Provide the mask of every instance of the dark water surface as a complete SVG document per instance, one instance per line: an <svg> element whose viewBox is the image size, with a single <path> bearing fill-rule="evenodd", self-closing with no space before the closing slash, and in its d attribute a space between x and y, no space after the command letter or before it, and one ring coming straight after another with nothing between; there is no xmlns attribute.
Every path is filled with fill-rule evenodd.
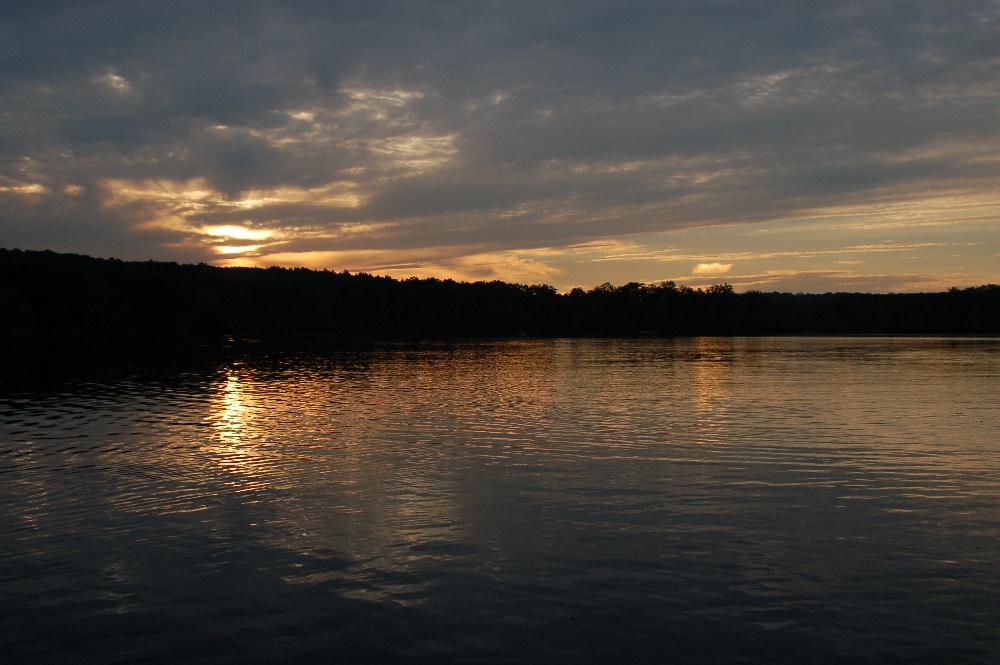
<svg viewBox="0 0 1000 665"><path fill-rule="evenodd" d="M1000 340L883 338L699 339L588 341L561 340L339 347L243 345L157 360L108 360L8 372L0 384L0 656L6 662L661 662L1000 662Z"/></svg>

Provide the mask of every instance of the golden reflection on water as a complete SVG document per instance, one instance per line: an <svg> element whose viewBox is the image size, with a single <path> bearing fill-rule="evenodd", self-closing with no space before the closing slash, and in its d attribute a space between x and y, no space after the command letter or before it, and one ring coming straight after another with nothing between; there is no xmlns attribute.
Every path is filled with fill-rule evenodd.
<svg viewBox="0 0 1000 665"><path fill-rule="evenodd" d="M222 442L237 445L244 437L247 422L252 416L248 411L245 403L247 399L243 392L242 385L238 373L231 368L227 373L226 382L223 388L221 402L216 423Z"/></svg>
<svg viewBox="0 0 1000 665"><path fill-rule="evenodd" d="M723 432L732 400L731 392L732 376L731 358L732 352L732 340L727 338L697 338L692 341L693 346L692 381L692 394L700 432L707 441L717 440Z"/></svg>
<svg viewBox="0 0 1000 665"><path fill-rule="evenodd" d="M205 443L204 449L220 468L230 476L224 483L239 492L266 487L269 483L263 463L265 459L259 448L264 430L259 417L259 407L248 370L238 367L227 368L225 380L212 404L211 420L215 430L215 437Z"/></svg>
<svg viewBox="0 0 1000 665"><path fill-rule="evenodd" d="M446 443L462 425L454 403L455 384L472 379L469 363L452 355L379 353L338 363L320 359L267 369L233 363L220 369L210 397L207 435L199 446L206 485L225 486L243 505L256 504L267 517L251 525L256 538L276 550L296 553L299 565L283 572L286 584L336 584L341 596L406 605L421 600L428 581L414 579L413 571L451 556L436 549L459 538L461 515L457 486L441 464L460 452ZM347 550L350 554L344 562L326 567L321 562L326 553ZM360 587L353 582L362 578L369 581Z"/></svg>
<svg viewBox="0 0 1000 665"><path fill-rule="evenodd" d="M270 608L296 626L341 626L347 612L330 613L330 595L394 605L429 605L428 618L445 606L477 623L558 625L560 607L580 618L589 607L642 608L649 597L680 599L700 626L709 615L767 628L831 602L848 604L828 617L854 630L853 618L881 612L894 628L914 620L908 608L928 603L972 622L969 634L995 629L979 608L994 606L998 455L995 391L1000 359L994 341L984 350L908 340L539 341L401 349L219 360L173 384L131 382L8 408L1 434L18 445L0 445L0 541L25 573L2 578L19 590L8 606L52 615L37 599L60 599L59 623L102 626L108 611L136 612L175 597L180 625L232 626L219 642L230 645L263 625L234 603ZM85 616L73 594L97 580L104 586L92 616ZM949 627L927 611L920 635ZM661 629L664 615L657 606L648 625ZM368 627L379 637L391 627Z"/></svg>
<svg viewBox="0 0 1000 665"><path fill-rule="evenodd" d="M252 533L253 541L290 557L280 576L289 585L331 585L342 596L403 605L424 603L433 578L422 573L458 562L469 547L513 547L532 538L505 524L518 516L499 506L520 505L508 497L535 496L505 479L516 475L533 488L537 477L551 476L552 494L540 490L534 510L558 498L574 514L628 479L638 487L688 487L686 498L718 502L725 514L741 503L727 502L727 487L798 487L836 489L836 506L888 496L886 510L913 509L919 497L948 498L996 490L988 472L975 472L984 455L968 448L968 434L952 437L929 417L959 429L968 422L954 414L958 401L945 413L933 398L956 385L945 367L926 368L934 386L914 380L911 364L864 364L851 357L846 363L815 342L777 342L781 354L728 339L695 339L678 343L548 342L382 351L338 357L291 357L266 364L230 362L209 372L172 419L137 418L144 440L168 443L142 447L143 465L158 477L182 478L172 495L160 492L154 509L163 514L199 509L198 529L210 524L213 533ZM150 493L139 485L116 498L123 510L150 510ZM709 462L715 478L689 486L676 469ZM891 423L885 416L884 385L905 380L908 390L895 392ZM965 460L969 467L958 487L950 477ZM941 445L941 437L961 443L963 450ZM669 450L645 458L654 443ZM975 424L991 416L976 411ZM164 412L159 398L149 404Z"/></svg>

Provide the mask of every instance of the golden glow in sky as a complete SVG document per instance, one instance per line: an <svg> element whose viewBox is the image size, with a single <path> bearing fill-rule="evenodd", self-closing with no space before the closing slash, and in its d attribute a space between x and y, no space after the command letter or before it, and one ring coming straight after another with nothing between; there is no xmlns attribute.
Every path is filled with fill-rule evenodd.
<svg viewBox="0 0 1000 665"><path fill-rule="evenodd" d="M669 280L695 287L726 281L738 289L911 291L1000 282L1000 82L1000 11L995 3L959 3L942 13L919 3L870 11L851 2L804 4L795 11L725 1L709 5L523 4L497 15L481 2L452 6L446 21L433 3L409 2L394 20L368 6L342 2L297 9L249 7L230 23L208 15L197 28L165 7L24 7L16 26L0 16L3 52L13 68L0 93L0 246L223 265L300 266L391 275L552 284L558 288ZM53 35L64 25L73 25L72 50ZM108 39L109 25L122 26L122 40Z"/></svg>

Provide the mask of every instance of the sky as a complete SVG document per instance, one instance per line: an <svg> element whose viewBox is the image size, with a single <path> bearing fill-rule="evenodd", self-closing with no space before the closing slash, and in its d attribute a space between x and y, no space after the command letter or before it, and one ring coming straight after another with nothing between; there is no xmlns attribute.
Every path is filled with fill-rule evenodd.
<svg viewBox="0 0 1000 665"><path fill-rule="evenodd" d="M738 290L907 292L1000 283L1000 1L719 1L286 2L86 2L3 2L0 18L0 247L215 265L293 266L388 275L551 284L558 289L668 280L695 288L727 282Z"/></svg>

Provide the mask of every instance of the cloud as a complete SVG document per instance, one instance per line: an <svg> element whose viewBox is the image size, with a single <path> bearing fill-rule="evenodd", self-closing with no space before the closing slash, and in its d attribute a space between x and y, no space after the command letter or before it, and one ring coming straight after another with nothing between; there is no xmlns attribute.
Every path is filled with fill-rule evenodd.
<svg viewBox="0 0 1000 665"><path fill-rule="evenodd" d="M268 267L273 266L292 267L303 266L315 269L332 269L389 276L397 278L419 277L424 278L431 277L464 281L485 281L500 280L521 283L544 283L560 273L559 269L532 256L532 252L508 252L500 253L478 252L474 249L458 247L440 247L430 252L420 251L378 251L356 250L343 251L257 252L261 246L240 247L218 246L219 253L230 254L245 250L255 253L219 261L219 265Z"/></svg>
<svg viewBox="0 0 1000 665"><path fill-rule="evenodd" d="M930 277L924 274L895 274L825 270L812 271L775 271L742 279L736 287L741 291L752 289L765 291L806 292L820 293L825 292L908 292L921 291L926 292L943 291L955 285L957 276L945 275Z"/></svg>
<svg viewBox="0 0 1000 665"><path fill-rule="evenodd" d="M734 276L725 280L739 292L754 290L769 292L793 292L814 293L837 292L926 292L943 291L963 281L963 276L958 274L948 274L929 276L922 273L901 273L822 269L810 270L778 270ZM694 288L704 288L718 283L717 279L708 276L691 278L690 274L660 277L644 281L651 283L670 281Z"/></svg>
<svg viewBox="0 0 1000 665"><path fill-rule="evenodd" d="M760 252L746 251L718 254L719 259L750 260L762 260L780 258L792 258L805 259L846 254L853 255L861 254L910 252L915 250L935 248L966 248L975 243L937 242L911 243L887 243L859 245L829 249L806 249L771 252ZM594 260L603 261L631 261L646 260L669 261L688 261L698 259L696 255L678 253L675 249L658 251L631 251L606 255ZM698 263L692 271L696 274L721 274L729 271L733 264L716 263Z"/></svg>
<svg viewBox="0 0 1000 665"><path fill-rule="evenodd" d="M723 264L716 262L711 263L700 263L695 266L692 271L694 275L723 275L730 272L733 264Z"/></svg>
<svg viewBox="0 0 1000 665"><path fill-rule="evenodd" d="M241 243L202 232L207 228L236 227L257 232L246 256L386 255L377 265L418 265L475 274L476 261L707 227L725 228L766 221L847 223L872 232L897 231L900 245L926 242L918 229L954 226L954 220L996 219L1000 158L995 109L1000 105L1000 14L995 3L920 1L860 6L852 2L573 3L324 3L246 1L238 12L214 3L26 3L0 12L0 110L0 245L174 260L239 260ZM543 277L544 269L503 259L485 272ZM463 247L468 254L440 264L438 247ZM669 257L674 243L665 240L648 251ZM773 255L809 250L775 246Z"/></svg>

